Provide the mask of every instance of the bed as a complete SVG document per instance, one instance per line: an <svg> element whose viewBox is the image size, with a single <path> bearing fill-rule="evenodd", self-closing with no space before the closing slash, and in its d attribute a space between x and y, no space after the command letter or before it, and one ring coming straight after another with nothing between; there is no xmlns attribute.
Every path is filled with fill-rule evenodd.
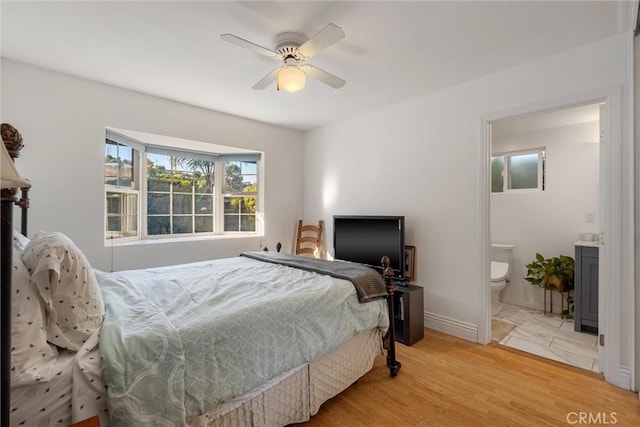
<svg viewBox="0 0 640 427"><path fill-rule="evenodd" d="M150 269L108 273L93 269L80 249L62 233L36 233L30 240L14 231L12 243L12 330L10 426L68 425L97 415L102 426L155 425L223 426L228 425L284 425L307 420L318 411L322 403L341 392L372 368L374 359L387 347L387 364L393 377L401 366L395 359L393 332L393 288L387 263L385 281L373 270L346 263L324 261L276 253L254 252L231 258Z"/></svg>

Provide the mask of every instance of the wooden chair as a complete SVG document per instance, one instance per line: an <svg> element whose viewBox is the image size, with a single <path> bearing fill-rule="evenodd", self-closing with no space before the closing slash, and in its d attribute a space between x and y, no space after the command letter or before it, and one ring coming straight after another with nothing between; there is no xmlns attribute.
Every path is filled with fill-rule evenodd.
<svg viewBox="0 0 640 427"><path fill-rule="evenodd" d="M318 225L303 225L303 221L299 219L297 231L296 246L295 255L309 255L317 258L320 254L323 228L323 221L319 220Z"/></svg>

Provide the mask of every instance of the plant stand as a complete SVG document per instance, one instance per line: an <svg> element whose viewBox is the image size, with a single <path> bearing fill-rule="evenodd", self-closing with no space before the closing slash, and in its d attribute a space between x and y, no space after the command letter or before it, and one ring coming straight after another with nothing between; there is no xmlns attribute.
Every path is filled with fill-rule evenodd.
<svg viewBox="0 0 640 427"><path fill-rule="evenodd" d="M569 290L565 291L560 291L553 289L547 288L543 288L544 298L544 315L547 316L547 291L549 291L549 302L550 300L549 309L548 313L553 314L553 292L555 291L561 294L561 319L564 319L565 303L565 299L567 302L567 311L570 309L568 300L569 296Z"/></svg>

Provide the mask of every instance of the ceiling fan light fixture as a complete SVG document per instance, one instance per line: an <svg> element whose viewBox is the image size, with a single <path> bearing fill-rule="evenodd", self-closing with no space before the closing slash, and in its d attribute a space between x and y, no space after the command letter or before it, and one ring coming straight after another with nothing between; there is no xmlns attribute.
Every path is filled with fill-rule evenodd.
<svg viewBox="0 0 640 427"><path fill-rule="evenodd" d="M296 92L301 90L305 87L306 81L306 74L295 64L285 64L278 72L276 78L277 90L283 90L289 92Z"/></svg>

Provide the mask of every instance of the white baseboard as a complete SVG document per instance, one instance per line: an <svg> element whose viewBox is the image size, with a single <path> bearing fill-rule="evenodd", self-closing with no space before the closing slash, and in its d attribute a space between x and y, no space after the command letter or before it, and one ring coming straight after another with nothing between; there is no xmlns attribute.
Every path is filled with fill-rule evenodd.
<svg viewBox="0 0 640 427"><path fill-rule="evenodd" d="M425 312L424 315L424 325L429 328L451 335L476 343L478 342L478 329L477 325L472 324L433 313Z"/></svg>
<svg viewBox="0 0 640 427"><path fill-rule="evenodd" d="M621 366L618 373L618 377L613 381L608 381L624 389L629 390L633 390L632 385L631 376L631 372L630 367L626 366Z"/></svg>

